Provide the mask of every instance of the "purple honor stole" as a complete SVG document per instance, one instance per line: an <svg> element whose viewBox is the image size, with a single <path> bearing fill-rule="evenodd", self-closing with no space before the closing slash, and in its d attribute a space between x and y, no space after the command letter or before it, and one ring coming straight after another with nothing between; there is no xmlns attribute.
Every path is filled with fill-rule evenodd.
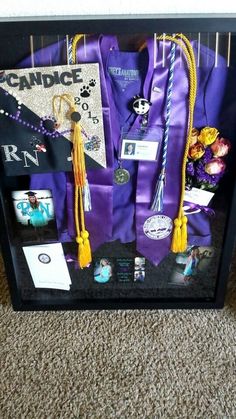
<svg viewBox="0 0 236 419"><path fill-rule="evenodd" d="M164 191L163 210L161 213L155 212L150 209L157 180L160 173L161 165L161 155L157 162L139 162L137 183L136 200L136 222L137 250L149 260L157 266L169 252L171 247L172 233L172 221L177 215L179 206L181 187L181 172L183 156L186 143L187 133L189 104L188 106L189 83L188 66L184 57L177 46L174 72L173 87L168 148L167 152L166 183ZM147 75L144 86L144 96L149 98L152 104L149 114L149 125L164 127L166 114L166 97L170 63L170 55L171 43L159 41L154 49L153 44L153 39L148 39L149 61L149 66ZM165 58L165 62L163 66L163 54ZM158 54L154 57L154 50ZM158 217L149 219L154 216ZM156 64L154 68L154 61Z"/></svg>
<svg viewBox="0 0 236 419"><path fill-rule="evenodd" d="M169 253L172 235L172 220L177 216L180 196L182 160L186 142L188 121L188 97L189 91L188 68L177 47L178 57L175 63L175 72L172 102L171 127L169 133L169 143L167 159L167 183L165 188L163 213L158 215L156 226L151 225L148 235L144 228L146 220L157 213L150 210L153 195L161 164L160 159L156 161L141 161L137 162L125 160L122 166L129 171L131 178L128 183L120 185L114 184L113 213L113 239L118 239L122 241L130 241L136 237L137 250L149 260L156 265ZM113 129L115 154L118 154L121 128L124 124L129 114L128 105L135 93L139 94L142 88L143 97L152 103L148 118L148 126L161 130L165 123L165 106L169 69L169 58L171 43L165 42L165 64L163 68L163 42L157 42L157 56L155 60L156 64L154 69L154 45L153 40L149 39L147 45L148 56L147 67L143 82L137 83L127 81L127 76L121 77L111 77L108 83L111 112L113 116L112 123L113 128L114 116L120 121L120 130ZM115 69L126 69L126 72L140 68L136 66L141 58L135 53L113 51L108 58L108 72ZM134 133L141 128L140 121L140 116L130 115L129 134ZM164 227L165 232L153 233L154 228ZM115 168L119 166L115 158Z"/></svg>
<svg viewBox="0 0 236 419"><path fill-rule="evenodd" d="M128 242L136 238L138 251L153 263L157 265L169 253L172 236L172 221L177 215L179 205L182 161L187 137L188 115L189 74L186 59L177 46L177 57L175 62L174 81L172 100L171 122L167 158L167 164L166 185L164 195L164 206L162 214L156 213L150 210L152 200L156 182L160 172L160 159L156 162L142 162L126 161L122 166L130 171L131 179L127 184L121 185L114 184L113 205L113 240L118 239L122 242ZM148 119L149 126L163 128L165 123L166 103L166 97L170 59L170 43L165 41L165 49L163 53L163 42L157 43L157 55L155 60L156 64L154 69L154 46L153 39L149 39L147 43L148 51L148 66L143 86L143 97L147 99L152 103ZM201 66L198 70L199 87L194 118L195 126L216 125L223 94L223 87L213 107L208 98L212 96L215 83L224 86L227 71L214 67L213 53L206 48L202 47ZM108 77L107 82L110 104L114 148L115 152L114 163L114 168L118 168L117 157L119 146L121 129L125 122L128 115L127 106L135 92L135 84L131 85L118 77L115 81ZM188 231L190 244L209 245L211 237L209 216L202 212L198 214L189 215ZM132 69L132 65L138 64L138 57L133 53L114 51L109 54L107 73L109 73L109 67ZM136 117L129 125L129 132L131 133L140 128L140 118ZM145 227L147 220L156 215L154 225L151 221L149 232ZM163 55L165 56L165 66L163 66ZM224 66L223 58L220 64ZM142 81L138 87L142 87ZM193 43L195 50L197 46Z"/></svg>

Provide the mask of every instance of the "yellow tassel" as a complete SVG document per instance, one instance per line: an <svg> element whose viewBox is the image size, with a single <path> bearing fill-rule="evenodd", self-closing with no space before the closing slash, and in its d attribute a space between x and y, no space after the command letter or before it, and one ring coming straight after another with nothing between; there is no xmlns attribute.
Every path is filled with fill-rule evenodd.
<svg viewBox="0 0 236 419"><path fill-rule="evenodd" d="M83 264L84 245L84 242L82 237L81 236L77 236L76 239L77 244L78 242L78 262L81 269L84 269L82 268L86 266L82 266Z"/></svg>
<svg viewBox="0 0 236 419"><path fill-rule="evenodd" d="M90 264L92 260L90 243L89 238L89 233L85 229L84 212L82 194L82 189L85 185L86 178L85 161L83 145L83 141L81 133L81 127L77 122L74 126L73 145L73 163L75 183L77 188L78 188L78 192L75 197L75 212L77 231L77 235L79 232L79 222L78 218L79 206L80 208L80 217L81 231L78 237L77 243L79 244L78 249L78 260L80 268L82 269L86 267Z"/></svg>
<svg viewBox="0 0 236 419"><path fill-rule="evenodd" d="M179 251L181 244L181 228L182 222L180 218L176 218L174 221L174 228L172 240L171 246L171 250L175 253L179 252L180 250Z"/></svg>
<svg viewBox="0 0 236 419"><path fill-rule="evenodd" d="M92 259L90 243L89 239L89 235L88 231L85 230L81 232L81 236L83 240L83 251L81 257L81 263L83 266L81 267L85 267L87 266L91 263Z"/></svg>
<svg viewBox="0 0 236 419"><path fill-rule="evenodd" d="M184 215L182 218L181 235L181 252L185 252L187 248L187 224L188 220L186 216Z"/></svg>
<svg viewBox="0 0 236 419"><path fill-rule="evenodd" d="M75 198L74 203L76 235L77 233L76 241L78 244L78 262L81 269L88 266L92 260L89 238L89 234L85 228L85 223L83 199L83 189L86 183L86 173L85 160L84 147L82 135L82 129L79 123L81 117L74 105L74 98L68 94L64 94L62 95L55 95L53 98L53 105L54 113L60 117L62 110L62 101L65 101L70 107L71 116L73 131L73 140L72 159L74 176L75 186ZM59 111L56 110L56 101L60 98Z"/></svg>
<svg viewBox="0 0 236 419"><path fill-rule="evenodd" d="M85 160L83 146L83 142L80 125L77 123L75 124L74 125L73 146L73 163L74 167L75 181L78 186L83 187L85 186Z"/></svg>

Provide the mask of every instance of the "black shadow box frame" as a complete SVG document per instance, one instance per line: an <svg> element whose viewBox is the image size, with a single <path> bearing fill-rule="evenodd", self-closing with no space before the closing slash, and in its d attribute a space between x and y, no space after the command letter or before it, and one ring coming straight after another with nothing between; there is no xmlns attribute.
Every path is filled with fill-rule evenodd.
<svg viewBox="0 0 236 419"><path fill-rule="evenodd" d="M219 308L223 306L234 246L236 229L236 192L235 173L232 173L229 189L230 202L229 202L224 233L223 243L216 284L214 297L210 298L153 298L143 295L136 298L105 298L69 299L60 298L60 293L52 299L44 298L45 292L41 292L41 299L22 299L16 278L17 270L17 265L9 233L6 209L6 199L4 195L4 186L7 178L1 173L1 197L0 214L1 244L3 257L9 284L13 307L16 310L28 310L105 309L208 309ZM142 33L196 33L200 32L215 33L219 32L228 33L236 33L236 16L230 15L149 15L117 16L49 17L0 19L0 36L5 38L7 34L17 37L28 36L32 35L37 36L44 34L49 36L82 33L105 33L123 34ZM0 67L4 68L1 62Z"/></svg>

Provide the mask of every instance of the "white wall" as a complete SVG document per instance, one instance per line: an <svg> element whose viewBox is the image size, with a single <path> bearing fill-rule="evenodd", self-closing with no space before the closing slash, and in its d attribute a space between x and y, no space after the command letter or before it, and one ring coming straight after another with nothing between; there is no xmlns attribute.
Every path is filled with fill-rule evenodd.
<svg viewBox="0 0 236 419"><path fill-rule="evenodd" d="M109 14L163 13L236 13L236 2L231 0L164 0L160 1L156 0L110 0L110 2L107 0L53 0L0 0L0 17L19 16L33 16L78 15Z"/></svg>

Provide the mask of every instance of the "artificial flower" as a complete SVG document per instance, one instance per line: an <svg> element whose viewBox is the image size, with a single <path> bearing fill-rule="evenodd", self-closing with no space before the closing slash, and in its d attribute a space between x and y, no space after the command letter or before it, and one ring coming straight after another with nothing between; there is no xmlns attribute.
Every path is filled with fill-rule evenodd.
<svg viewBox="0 0 236 419"><path fill-rule="evenodd" d="M206 147L205 150L205 152L202 158L201 159L202 162L207 163L213 158L213 154L211 148L212 147Z"/></svg>
<svg viewBox="0 0 236 419"><path fill-rule="evenodd" d="M190 145L191 148L194 144L196 144L198 140L199 132L195 127L194 129L193 127L192 132L189 145Z"/></svg>
<svg viewBox="0 0 236 419"><path fill-rule="evenodd" d="M189 151L188 156L193 160L197 160L201 158L204 155L205 151L204 147L201 143L197 142L197 143L193 145L193 146L189 148Z"/></svg>
<svg viewBox="0 0 236 419"><path fill-rule="evenodd" d="M206 147L206 146L210 145L215 142L219 134L219 132L216 128L210 127L206 127L202 129L198 137L198 141Z"/></svg>
<svg viewBox="0 0 236 419"><path fill-rule="evenodd" d="M205 165L205 170L207 174L212 175L217 175L223 173L226 167L226 165L224 161L221 158L217 157L218 158L214 158L207 163Z"/></svg>
<svg viewBox="0 0 236 419"><path fill-rule="evenodd" d="M188 176L194 176L194 171L195 173L194 167L194 163L192 162L188 162L186 166L186 172Z"/></svg>
<svg viewBox="0 0 236 419"><path fill-rule="evenodd" d="M217 138L215 142L211 145L211 149L213 153L214 157L222 157L227 155L231 147L230 141L222 137L221 138Z"/></svg>
<svg viewBox="0 0 236 419"><path fill-rule="evenodd" d="M215 175L209 175L205 170L205 165L207 165L203 162L203 158L197 162L195 169L195 171L194 182L195 186L201 189L209 190L213 191L217 189L219 181L223 175L223 173L222 173Z"/></svg>

